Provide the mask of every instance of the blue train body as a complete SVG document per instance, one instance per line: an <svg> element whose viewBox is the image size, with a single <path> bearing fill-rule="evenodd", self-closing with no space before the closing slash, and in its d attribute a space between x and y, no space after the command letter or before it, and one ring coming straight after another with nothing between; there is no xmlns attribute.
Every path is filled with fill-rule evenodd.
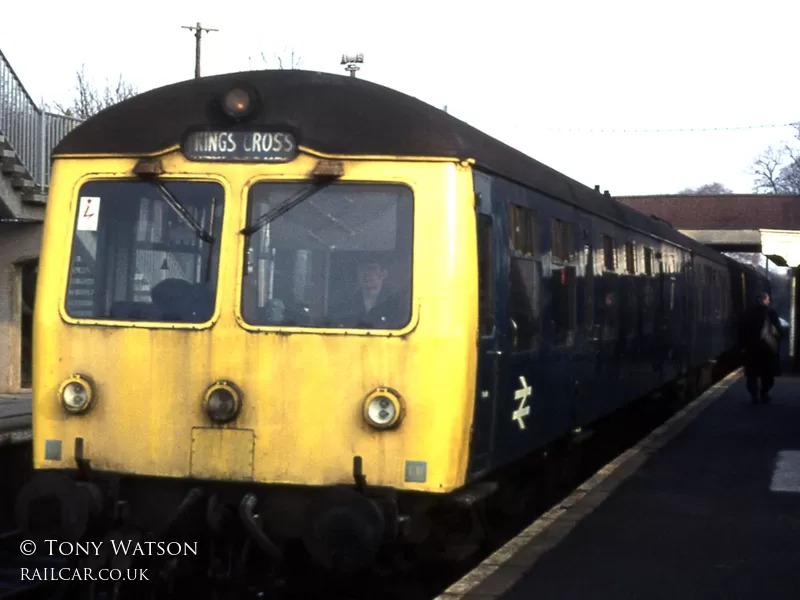
<svg viewBox="0 0 800 600"><path fill-rule="evenodd" d="M476 407L471 450L470 474L473 480L551 443L678 379L694 376L704 365L736 355L738 319L754 292L768 288L768 281L753 269L713 251L660 222L605 198L595 204L546 194L498 175L475 171L479 248L481 332Z"/></svg>

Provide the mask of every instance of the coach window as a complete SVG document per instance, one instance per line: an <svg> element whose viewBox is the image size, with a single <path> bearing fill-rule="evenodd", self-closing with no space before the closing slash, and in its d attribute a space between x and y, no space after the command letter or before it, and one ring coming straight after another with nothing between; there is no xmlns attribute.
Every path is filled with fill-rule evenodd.
<svg viewBox="0 0 800 600"><path fill-rule="evenodd" d="M626 268L626 272L630 274L636 274L636 263L635 248L633 243L625 243Z"/></svg>
<svg viewBox="0 0 800 600"><path fill-rule="evenodd" d="M611 237L606 235L602 235L604 269L608 271L614 271L616 266L615 253L615 240Z"/></svg>
<svg viewBox="0 0 800 600"><path fill-rule="evenodd" d="M742 292L741 297L742 302L740 310L744 310L747 305L747 288L745 274L744 272L740 273L741 287Z"/></svg>
<svg viewBox="0 0 800 600"><path fill-rule="evenodd" d="M594 251L591 242L591 234L587 231L583 229L582 236L585 241L584 248L585 271L584 274L584 324L587 329L591 329L594 324Z"/></svg>
<svg viewBox="0 0 800 600"><path fill-rule="evenodd" d="M695 318L698 323L702 323L703 311L703 288L704 284L702 267L698 267L695 271L695 275L694 279L696 284L696 297Z"/></svg>
<svg viewBox="0 0 800 600"><path fill-rule="evenodd" d="M721 320L727 317L727 275L725 271L720 270L718 274L719 290L719 316Z"/></svg>
<svg viewBox="0 0 800 600"><path fill-rule="evenodd" d="M538 223L536 213L524 207L513 204L509 204L509 236L510 248L523 255L531 256L535 254L538 246Z"/></svg>
<svg viewBox="0 0 800 600"><path fill-rule="evenodd" d="M706 318L707 322L712 322L714 317L715 305L715 272L712 266L707 266L707 277L706 281L707 301Z"/></svg>
<svg viewBox="0 0 800 600"><path fill-rule="evenodd" d="M706 295L707 297L706 289L707 283L706 268L704 264L697 269L698 291L697 318L699 323L704 323L706 315Z"/></svg>
<svg viewBox="0 0 800 600"><path fill-rule="evenodd" d="M720 285L720 317L724 319L727 318L727 301L728 297L727 290L728 289L727 282L727 272L721 270L719 275Z"/></svg>
<svg viewBox="0 0 800 600"><path fill-rule="evenodd" d="M575 247L574 230L572 223L567 222L552 218L551 223L552 255L551 290L551 308L554 327L553 334L553 344L558 345L571 345L573 331L576 325L576 267L571 263Z"/></svg>
<svg viewBox="0 0 800 600"><path fill-rule="evenodd" d="M717 301L716 270L712 265L708 269L709 281L708 290L709 294L708 297L708 321L712 322L716 319Z"/></svg>
<svg viewBox="0 0 800 600"><path fill-rule="evenodd" d="M645 274L649 276L653 276L653 252L651 248L645 247L644 250L645 270Z"/></svg>
<svg viewBox="0 0 800 600"><path fill-rule="evenodd" d="M717 270L713 267L708 267L710 278L709 276L710 283L708 291L709 302L708 311L708 320L714 322L717 318L717 308L720 306L717 303Z"/></svg>
<svg viewBox="0 0 800 600"><path fill-rule="evenodd" d="M400 329L409 323L411 312L413 194L407 186L393 184L366 184L336 183L312 195L271 221L263 223L247 236L242 295L242 317L252 325L320 328ZM261 217L308 187L307 183L270 183L255 183L249 194L248 225L258 224Z"/></svg>
<svg viewBox="0 0 800 600"><path fill-rule="evenodd" d="M70 317L105 320L186 323L202 323L210 320L214 312L225 190L216 182L160 181L90 181L83 185L78 196L78 211L72 244L65 308Z"/></svg>
<svg viewBox="0 0 800 600"><path fill-rule="evenodd" d="M516 327L512 337L515 350L531 350L536 349L541 331L541 262L537 256L539 235L538 218L536 213L524 207L509 203L509 233L510 255L509 290L510 298L510 315Z"/></svg>

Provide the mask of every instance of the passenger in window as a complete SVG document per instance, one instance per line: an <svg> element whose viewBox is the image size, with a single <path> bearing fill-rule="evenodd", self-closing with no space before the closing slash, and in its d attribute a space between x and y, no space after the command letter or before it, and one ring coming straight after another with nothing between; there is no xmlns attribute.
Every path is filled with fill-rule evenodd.
<svg viewBox="0 0 800 600"><path fill-rule="evenodd" d="M359 327L388 328L395 328L403 326L408 321L409 313L409 303L405 295L391 289L386 283L388 272L379 259L367 259L358 264L358 288L346 302L336 310L332 311L334 315L341 315L345 325Z"/></svg>

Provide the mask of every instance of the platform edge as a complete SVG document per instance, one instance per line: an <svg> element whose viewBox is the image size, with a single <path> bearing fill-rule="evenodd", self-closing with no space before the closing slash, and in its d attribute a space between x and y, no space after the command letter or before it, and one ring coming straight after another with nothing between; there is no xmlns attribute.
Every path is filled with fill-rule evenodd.
<svg viewBox="0 0 800 600"><path fill-rule="evenodd" d="M540 557L559 543L579 522L601 505L614 489L640 469L651 455L662 448L675 437L706 408L717 399L734 383L743 376L740 367L715 384L635 445L604 466L582 484L571 494L548 511L433 600L485 599L498 598L515 584ZM488 581L496 575L501 576L503 581ZM526 558L518 560L523 551Z"/></svg>

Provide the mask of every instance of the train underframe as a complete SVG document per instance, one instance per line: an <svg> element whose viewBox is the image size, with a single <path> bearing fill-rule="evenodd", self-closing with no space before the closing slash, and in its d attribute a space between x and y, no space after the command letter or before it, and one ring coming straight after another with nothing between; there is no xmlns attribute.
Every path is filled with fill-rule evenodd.
<svg viewBox="0 0 800 600"><path fill-rule="evenodd" d="M592 436L585 429L578 435L568 436L450 494L416 493L369 485L359 457L354 457L352 484L316 487L224 482L130 476L94 471L82 452L82 439L75 440L77 468L73 471L39 471L20 493L16 507L19 530L31 539L100 543L85 555L71 557L83 566L125 569L146 564L169 586L188 579L205 589L210 580L229 587L270 585L308 574L308 567L335 578L366 572L394 572L418 560L451 562L468 559L495 542L487 513L497 511L507 516L519 514L541 499L551 499L554 486L570 478L591 444L583 442ZM691 398L734 365L727 360L705 364L669 385L671 397ZM616 412L603 421L622 422ZM126 552L115 553L121 542ZM90 552L98 546L103 552Z"/></svg>
<svg viewBox="0 0 800 600"><path fill-rule="evenodd" d="M44 550L59 547L45 540L68 542L71 566L118 569L148 566L161 582L173 586L197 578L227 586L257 587L291 579L295 575L314 571L337 579L367 571L394 572L422 556L427 560L451 560L465 557L479 549L489 539L483 502L498 486L485 481L465 487L453 494L412 493L368 484L359 457L354 457L353 484L317 487L224 482L127 476L93 470L80 451L81 442L76 439L78 468L71 471L38 471L17 498L16 511L20 531Z"/></svg>

